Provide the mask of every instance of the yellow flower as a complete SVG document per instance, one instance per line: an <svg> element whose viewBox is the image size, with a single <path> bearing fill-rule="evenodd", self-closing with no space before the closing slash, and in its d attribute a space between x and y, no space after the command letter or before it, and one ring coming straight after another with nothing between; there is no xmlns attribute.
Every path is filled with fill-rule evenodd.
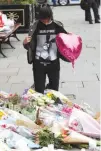
<svg viewBox="0 0 101 151"><path fill-rule="evenodd" d="M36 92L32 89L30 89L27 91L31 93L32 94Z"/></svg>
<svg viewBox="0 0 101 151"><path fill-rule="evenodd" d="M52 93L50 92L48 93L47 94L48 97L52 97Z"/></svg>
<svg viewBox="0 0 101 151"><path fill-rule="evenodd" d="M0 111L0 119L6 114L2 111Z"/></svg>

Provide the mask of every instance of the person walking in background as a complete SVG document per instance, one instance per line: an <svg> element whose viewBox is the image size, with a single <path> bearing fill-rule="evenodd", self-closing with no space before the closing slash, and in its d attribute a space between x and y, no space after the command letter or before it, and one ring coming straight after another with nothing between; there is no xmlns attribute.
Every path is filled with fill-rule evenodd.
<svg viewBox="0 0 101 151"><path fill-rule="evenodd" d="M100 4L100 0L96 0L96 2L99 9Z"/></svg>
<svg viewBox="0 0 101 151"><path fill-rule="evenodd" d="M56 6L56 0L52 0L53 4L53 6Z"/></svg>
<svg viewBox="0 0 101 151"><path fill-rule="evenodd" d="M85 10L85 19L87 22L88 20L90 24L93 24L92 19L91 12L91 8L92 8L94 13L95 23L100 23L100 18L98 10L98 5L96 1L94 0L88 0L88 6L89 6L87 10Z"/></svg>
<svg viewBox="0 0 101 151"><path fill-rule="evenodd" d="M89 11L87 10L85 10L85 21L89 21ZM91 19L92 21L92 18Z"/></svg>
<svg viewBox="0 0 101 151"><path fill-rule="evenodd" d="M98 8L98 14L99 14L100 2L100 0L96 0L96 1ZM100 19L100 14L99 16L99 21Z"/></svg>
<svg viewBox="0 0 101 151"><path fill-rule="evenodd" d="M34 23L33 29L31 29L32 34L31 35L31 36L26 37L23 43L24 44L24 48L28 50L29 50L30 47L32 60L33 68L34 77L35 91L36 91L40 93L44 93L45 87L46 75L48 76L49 82L49 86L47 86L51 89L58 91L59 86L60 72L60 55L57 48L55 39L57 34L62 33L67 33L60 22L56 21L54 21L53 17L53 13L49 5L42 5L44 6L40 8L39 15L39 20Z"/></svg>

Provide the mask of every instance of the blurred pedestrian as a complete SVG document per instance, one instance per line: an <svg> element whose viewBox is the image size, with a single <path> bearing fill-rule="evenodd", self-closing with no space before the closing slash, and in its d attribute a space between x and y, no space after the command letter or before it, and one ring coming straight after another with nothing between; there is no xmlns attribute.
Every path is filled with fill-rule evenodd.
<svg viewBox="0 0 101 151"><path fill-rule="evenodd" d="M85 21L89 21L89 17L88 14L89 16L88 12L89 14L88 10L85 10ZM91 20L92 20L92 19L91 18Z"/></svg>
<svg viewBox="0 0 101 151"><path fill-rule="evenodd" d="M52 0L53 4L53 6L56 6L56 0Z"/></svg>
<svg viewBox="0 0 101 151"><path fill-rule="evenodd" d="M99 9L100 4L100 0L96 0L96 2Z"/></svg>
<svg viewBox="0 0 101 151"><path fill-rule="evenodd" d="M98 5L96 1L94 0L88 0L88 8L89 9L85 10L85 19L87 22L88 20L90 24L93 24L92 20L91 11L91 7L93 10L95 21L95 23L100 23L100 18L98 10Z"/></svg>

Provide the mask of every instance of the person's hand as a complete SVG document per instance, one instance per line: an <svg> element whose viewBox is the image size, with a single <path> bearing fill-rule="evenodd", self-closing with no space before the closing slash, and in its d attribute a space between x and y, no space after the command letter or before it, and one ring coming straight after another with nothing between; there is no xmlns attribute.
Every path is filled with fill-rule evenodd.
<svg viewBox="0 0 101 151"><path fill-rule="evenodd" d="M25 38L23 43L26 44L31 42L31 36L29 36Z"/></svg>

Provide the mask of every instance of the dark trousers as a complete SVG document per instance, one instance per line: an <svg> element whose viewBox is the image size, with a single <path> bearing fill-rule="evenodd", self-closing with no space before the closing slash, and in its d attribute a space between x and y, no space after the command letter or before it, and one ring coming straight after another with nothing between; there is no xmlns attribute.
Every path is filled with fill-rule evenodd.
<svg viewBox="0 0 101 151"><path fill-rule="evenodd" d="M88 10L86 11L89 21L92 21L91 11L90 8L92 8L93 9L95 21L98 21L99 19L98 7L96 2L92 2L94 3L90 4L90 6Z"/></svg>
<svg viewBox="0 0 101 151"><path fill-rule="evenodd" d="M89 21L89 13L88 15L89 11L87 10L85 10L85 21ZM92 19L92 18L91 17L91 19Z"/></svg>
<svg viewBox="0 0 101 151"><path fill-rule="evenodd" d="M33 63L34 77L35 90L40 93L44 93L45 88L46 76L47 75L49 79L49 88L54 90L58 91L59 86L60 70L60 65L59 60L56 60L52 62L49 64L45 65L38 60L35 60L34 65Z"/></svg>
<svg viewBox="0 0 101 151"><path fill-rule="evenodd" d="M52 0L54 6L56 6L56 0Z"/></svg>

